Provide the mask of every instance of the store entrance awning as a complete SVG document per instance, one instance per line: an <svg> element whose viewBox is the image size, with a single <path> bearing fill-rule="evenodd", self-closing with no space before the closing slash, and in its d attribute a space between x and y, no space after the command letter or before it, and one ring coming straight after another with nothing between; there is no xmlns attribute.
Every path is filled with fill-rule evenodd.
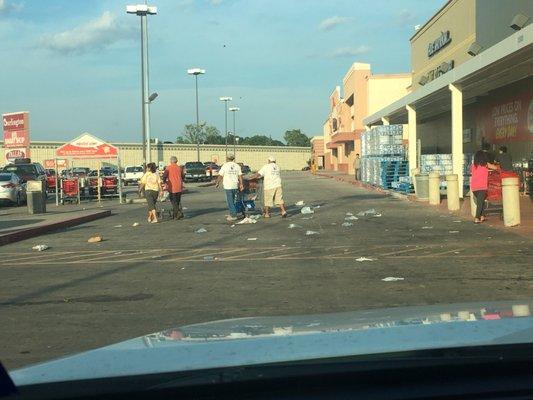
<svg viewBox="0 0 533 400"><path fill-rule="evenodd" d="M407 116L406 105L416 106L418 120L423 120L451 110L449 85L452 84L460 87L463 93L463 104L467 105L476 102L478 98L483 96L491 91L531 76L533 72L533 23L526 27L493 46L429 83L377 112L367 117L363 121L365 125L372 125L381 124L381 118L386 117L391 124L402 124L407 122Z"/></svg>

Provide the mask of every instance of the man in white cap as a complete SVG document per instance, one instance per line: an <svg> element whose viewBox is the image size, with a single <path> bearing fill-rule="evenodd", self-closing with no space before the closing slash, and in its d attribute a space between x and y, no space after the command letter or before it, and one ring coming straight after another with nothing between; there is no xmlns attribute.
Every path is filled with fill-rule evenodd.
<svg viewBox="0 0 533 400"><path fill-rule="evenodd" d="M268 164L264 165L253 177L263 177L264 179L263 183L264 205L264 217L269 218L270 216L269 209L275 205L279 206L281 211L281 215L284 219L287 215L287 213L284 204L281 179L279 166L276 163L275 156L270 156L268 159Z"/></svg>
<svg viewBox="0 0 533 400"><path fill-rule="evenodd" d="M227 156L227 162L220 168L219 175L215 185L218 189L221 181L223 183L223 187L226 195L226 199L230 215L226 218L229 223L237 220L237 215L236 202L238 197L240 196L239 191L243 191L243 183L241 167L237 163L233 162L236 158L232 155Z"/></svg>

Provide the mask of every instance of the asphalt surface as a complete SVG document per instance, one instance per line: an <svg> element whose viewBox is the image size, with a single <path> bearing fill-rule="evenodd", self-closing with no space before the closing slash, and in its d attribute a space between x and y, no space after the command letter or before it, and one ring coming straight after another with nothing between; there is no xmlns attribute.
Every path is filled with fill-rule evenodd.
<svg viewBox="0 0 533 400"><path fill-rule="evenodd" d="M297 172L284 174L284 194L291 216L282 220L277 213L269 220L261 219L255 224L230 226L225 220L226 209L223 191L191 184L183 200L187 219L153 224L146 223L144 206L137 204L113 207L114 216L59 232L1 247L0 267L0 360L10 369L181 325L238 317L322 313L386 307L479 301L527 299L533 295L533 241L486 224L477 225L451 214L443 214L428 207L386 196L328 179ZM343 227L347 213L356 214L374 208L377 214L357 217L352 226ZM315 207L313 215L304 215L294 204L300 200ZM88 244L87 239L95 234L103 235L104 242ZM33 252L31 246L44 243L51 248L43 252ZM396 282L383 282L386 277L405 278ZM200 228L207 229L206 233L195 233ZM362 256L373 261L357 261Z"/></svg>

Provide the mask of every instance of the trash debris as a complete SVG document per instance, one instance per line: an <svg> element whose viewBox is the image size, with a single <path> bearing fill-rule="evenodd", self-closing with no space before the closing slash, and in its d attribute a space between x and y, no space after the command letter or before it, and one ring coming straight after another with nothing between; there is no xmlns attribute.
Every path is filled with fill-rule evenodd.
<svg viewBox="0 0 533 400"><path fill-rule="evenodd" d="M197 229L197 230L194 232L198 234L205 233L208 231L206 229L202 227L202 228Z"/></svg>
<svg viewBox="0 0 533 400"><path fill-rule="evenodd" d="M350 216L345 217L346 222L347 221L358 220L359 218L355 216L352 215Z"/></svg>
<svg viewBox="0 0 533 400"><path fill-rule="evenodd" d="M346 216L353 216L354 214L350 212L348 212L347 211Z"/></svg>
<svg viewBox="0 0 533 400"><path fill-rule="evenodd" d="M185 207L182 207L182 210L186 210L189 208Z"/></svg>
<svg viewBox="0 0 533 400"><path fill-rule="evenodd" d="M452 222L456 223L460 223L463 221L459 220L455 220Z"/></svg>
<svg viewBox="0 0 533 400"><path fill-rule="evenodd" d="M455 234L459 233L459 231L453 230L449 231L450 234Z"/></svg>
<svg viewBox="0 0 533 400"><path fill-rule="evenodd" d="M304 206L305 204L306 203L302 200L299 201L294 204L297 206Z"/></svg>
<svg viewBox="0 0 533 400"><path fill-rule="evenodd" d="M250 217L248 218L250 218L257 221L257 220L261 218L261 215L260 214L256 214L254 215L250 215Z"/></svg>
<svg viewBox="0 0 533 400"><path fill-rule="evenodd" d="M387 278L383 278L382 281L387 282L402 281L405 279L402 277L385 277Z"/></svg>
<svg viewBox="0 0 533 400"><path fill-rule="evenodd" d="M313 216L309 216L311 217L303 217L300 219L304 220L308 220L313 219Z"/></svg>
<svg viewBox="0 0 533 400"><path fill-rule="evenodd" d="M373 217L380 217L383 215L380 213L376 214L374 214Z"/></svg>
<svg viewBox="0 0 533 400"><path fill-rule="evenodd" d="M96 236L91 237L88 239L88 243L95 243L100 242L104 239L101 238L103 237L98 235Z"/></svg>
<svg viewBox="0 0 533 400"><path fill-rule="evenodd" d="M252 238L247 238L248 241L255 241L258 239L255 237L250 237Z"/></svg>
<svg viewBox="0 0 533 400"><path fill-rule="evenodd" d="M424 226L420 229L433 229L433 226Z"/></svg>
<svg viewBox="0 0 533 400"><path fill-rule="evenodd" d="M229 227L233 228L237 225L234 224Z"/></svg>
<svg viewBox="0 0 533 400"><path fill-rule="evenodd" d="M314 206L312 207L318 209L322 207L319 205L315 205L317 206Z"/></svg>
<svg viewBox="0 0 533 400"><path fill-rule="evenodd" d="M356 214L357 216L362 217L366 215L365 212L360 212Z"/></svg>
<svg viewBox="0 0 533 400"><path fill-rule="evenodd" d="M182 267L181 270L185 270L185 267Z"/></svg>
<svg viewBox="0 0 533 400"><path fill-rule="evenodd" d="M289 224L288 228L290 229L301 228L301 226L297 224L293 223Z"/></svg>
<svg viewBox="0 0 533 400"><path fill-rule="evenodd" d="M320 232L309 230L307 230L306 233L307 236L314 235L318 235L319 233Z"/></svg>
<svg viewBox="0 0 533 400"><path fill-rule="evenodd" d="M337 225L337 223L336 222L332 222L331 225Z"/></svg>
<svg viewBox="0 0 533 400"><path fill-rule="evenodd" d="M121 228L122 226L120 223L119 225L115 225L114 228Z"/></svg>
<svg viewBox="0 0 533 400"><path fill-rule="evenodd" d="M113 253L115 255L121 255L122 253L122 251L118 251Z"/></svg>
<svg viewBox="0 0 533 400"><path fill-rule="evenodd" d="M140 225L138 224L140 223L136 222L131 225L134 227L136 227Z"/></svg>
<svg viewBox="0 0 533 400"><path fill-rule="evenodd" d="M355 260L355 261L359 262L370 261L374 261L374 259L365 257L360 257Z"/></svg>
<svg viewBox="0 0 533 400"><path fill-rule="evenodd" d="M204 256L203 259L205 261L216 261L217 259L216 257L212 256Z"/></svg>
<svg viewBox="0 0 533 400"><path fill-rule="evenodd" d="M49 249L49 246L45 245L35 245L37 246L33 246L32 249L33 250L39 251L43 251Z"/></svg>
<svg viewBox="0 0 533 400"><path fill-rule="evenodd" d="M315 212L308 206L301 208L301 213L304 214L312 214Z"/></svg>
<svg viewBox="0 0 533 400"><path fill-rule="evenodd" d="M343 227L348 227L353 226L353 223L347 222L345 222L341 224Z"/></svg>
<svg viewBox="0 0 533 400"><path fill-rule="evenodd" d="M251 217L247 217L236 223L237 224L253 224L257 223L257 220L255 219L249 218Z"/></svg>

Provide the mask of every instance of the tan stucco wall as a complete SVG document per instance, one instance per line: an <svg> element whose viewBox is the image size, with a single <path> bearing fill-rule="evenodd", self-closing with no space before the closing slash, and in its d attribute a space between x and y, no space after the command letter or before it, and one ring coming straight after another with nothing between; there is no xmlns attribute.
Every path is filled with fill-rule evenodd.
<svg viewBox="0 0 533 400"><path fill-rule="evenodd" d="M420 87L419 81L421 77L436 68L444 62L454 61L454 68L472 58L467 52L468 48L476 39L476 4L475 0L452 0L419 30L411 39L411 56L413 76L413 89ZM431 57L428 57L428 45L440 36L442 31L450 30L451 42Z"/></svg>
<svg viewBox="0 0 533 400"><path fill-rule="evenodd" d="M368 80L368 115L375 113L393 102L408 94L411 83L411 74L392 74L390 75L373 75Z"/></svg>
<svg viewBox="0 0 533 400"><path fill-rule="evenodd" d="M266 163L269 155L275 156L280 167L285 170L300 170L305 167L311 156L311 148L266 146L237 146L236 153L236 161L249 165L252 170L256 170ZM197 159L196 145L179 144L160 144L152 146L152 161L157 163L161 161L168 163L171 156L176 156L180 164ZM118 147L122 166L142 164L142 150L140 144L114 144ZM53 159L56 148L63 144L59 142L33 142L30 149L32 161L44 163L44 159ZM219 165L225 161L225 145L202 145L200 149L201 162L218 160ZM100 162L96 160L74 160L75 165L97 168ZM233 155L233 146L228 146L228 153Z"/></svg>

